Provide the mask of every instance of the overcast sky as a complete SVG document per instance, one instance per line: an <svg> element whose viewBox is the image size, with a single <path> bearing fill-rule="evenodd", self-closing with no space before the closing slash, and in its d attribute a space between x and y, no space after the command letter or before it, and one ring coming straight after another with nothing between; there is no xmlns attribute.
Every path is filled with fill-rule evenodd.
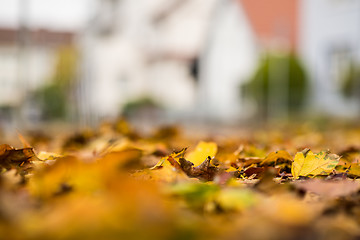
<svg viewBox="0 0 360 240"><path fill-rule="evenodd" d="M92 13L94 0L0 0L0 26L4 27L9 26L17 26L19 22L20 4L28 3L28 23L30 26L56 29L63 30L75 30L81 28L86 22Z"/></svg>

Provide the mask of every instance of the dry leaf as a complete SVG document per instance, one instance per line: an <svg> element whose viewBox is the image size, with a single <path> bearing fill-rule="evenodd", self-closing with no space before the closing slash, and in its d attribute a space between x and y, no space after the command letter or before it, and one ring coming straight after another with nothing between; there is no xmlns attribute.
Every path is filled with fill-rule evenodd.
<svg viewBox="0 0 360 240"><path fill-rule="evenodd" d="M213 142L206 142L200 141L202 142L199 142L194 151L188 153L188 154L186 157L187 160L191 162L196 166L200 165L208 156L213 157L216 155L217 151L217 144Z"/></svg>
<svg viewBox="0 0 360 240"><path fill-rule="evenodd" d="M305 157L303 152L298 152L295 156L291 171L294 179L298 179L301 176L313 176L327 174L331 173L334 170L340 159L339 155L333 154L329 154L325 152L320 152L319 154L315 154L310 151L308 151Z"/></svg>
<svg viewBox="0 0 360 240"><path fill-rule="evenodd" d="M262 161L261 165L274 165L278 163L283 163L292 162L293 158L291 156L288 152L283 150L278 150L280 151L272 152Z"/></svg>

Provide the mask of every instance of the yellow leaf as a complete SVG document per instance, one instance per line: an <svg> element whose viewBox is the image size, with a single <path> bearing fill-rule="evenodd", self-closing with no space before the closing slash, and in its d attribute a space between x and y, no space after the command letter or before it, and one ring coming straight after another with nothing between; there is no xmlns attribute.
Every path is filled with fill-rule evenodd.
<svg viewBox="0 0 360 240"><path fill-rule="evenodd" d="M315 154L309 151L305 157L302 152L298 152L295 156L294 162L293 162L291 171L294 178L295 179L299 178L299 176L313 176L330 173L334 170L340 159L339 155L332 154L328 154L324 152L320 152L319 154Z"/></svg>
<svg viewBox="0 0 360 240"><path fill-rule="evenodd" d="M245 210L247 208L254 205L258 200L256 195L253 192L246 189L230 188L221 191L216 198L216 201L223 210L227 210L232 211L232 210L239 211Z"/></svg>
<svg viewBox="0 0 360 240"><path fill-rule="evenodd" d="M142 164L140 160L143 154L141 150L139 149L133 148L129 148L119 151L114 151L106 153L105 155L98 159L99 165L106 168L110 169L114 169L116 171L119 169L131 169Z"/></svg>
<svg viewBox="0 0 360 240"><path fill-rule="evenodd" d="M360 165L357 163L352 163L349 168L348 170L348 174L355 177L359 177L360 175Z"/></svg>
<svg viewBox="0 0 360 240"><path fill-rule="evenodd" d="M275 163L276 162L282 160L281 162L287 162L292 161L292 157L291 156L288 152L283 150L278 150L280 151L272 152L263 160L262 165L265 164Z"/></svg>
<svg viewBox="0 0 360 240"><path fill-rule="evenodd" d="M56 160L58 158L63 157L65 156L56 153L50 152L41 151L37 156L39 159L44 161L49 160Z"/></svg>
<svg viewBox="0 0 360 240"><path fill-rule="evenodd" d="M270 198L266 199L263 204L259 204L258 208L264 216L268 217L269 220L278 223L284 223L291 226L297 226L307 224L312 221L317 214L318 209L317 209L312 206L307 204L302 200L299 199L294 196L287 194L281 194L279 195L275 195Z"/></svg>
<svg viewBox="0 0 360 240"><path fill-rule="evenodd" d="M159 162L154 166L149 169L150 171L146 170L141 173L145 179L148 178L157 181L173 182L177 179L187 179L186 174L182 171L175 171L175 169L170 163L170 162L166 160L170 157L174 159L174 161L179 161L179 158L183 158L187 149L188 148L184 148L179 151L173 153L166 157L161 158ZM138 175L134 177L139 177L139 173Z"/></svg>
<svg viewBox="0 0 360 240"><path fill-rule="evenodd" d="M216 155L217 151L217 144L213 142L206 142L200 141L202 142L199 142L194 151L190 152L187 156L186 159L194 164L194 166L197 166L201 164L208 156L213 157Z"/></svg>
<svg viewBox="0 0 360 240"><path fill-rule="evenodd" d="M183 149L177 152L176 151L169 155L169 156L161 158L159 162L154 166L149 169L154 170L161 168L165 166L171 166L171 164L167 161L166 160L170 157L174 158L178 163L179 159L179 158L183 158L187 149L188 148L183 148Z"/></svg>

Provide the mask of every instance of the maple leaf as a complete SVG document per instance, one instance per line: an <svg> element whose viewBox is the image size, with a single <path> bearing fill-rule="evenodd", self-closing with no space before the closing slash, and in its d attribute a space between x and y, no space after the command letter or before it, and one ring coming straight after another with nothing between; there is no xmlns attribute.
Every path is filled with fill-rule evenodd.
<svg viewBox="0 0 360 240"><path fill-rule="evenodd" d="M340 159L339 155L333 154L329 154L326 152L320 152L319 154L315 154L309 150L306 155L302 152L298 152L295 156L294 161L292 165L291 171L294 178L298 180L299 176L313 176L327 174L331 173L334 170Z"/></svg>

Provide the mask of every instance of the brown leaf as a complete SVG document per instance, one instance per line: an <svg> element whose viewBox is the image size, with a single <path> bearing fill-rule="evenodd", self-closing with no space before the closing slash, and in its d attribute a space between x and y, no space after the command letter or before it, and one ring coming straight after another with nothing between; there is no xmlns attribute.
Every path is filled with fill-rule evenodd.
<svg viewBox="0 0 360 240"><path fill-rule="evenodd" d="M35 154L32 148L30 148L16 149L6 144L2 144L1 146L0 144L0 167L7 169L7 170L12 169L18 169L18 170L21 174L22 175L27 174L27 170L31 168L31 162L35 160L39 160Z"/></svg>
<svg viewBox="0 0 360 240"><path fill-rule="evenodd" d="M171 156L170 155L167 159L174 168L178 170L183 170L179 163Z"/></svg>
<svg viewBox="0 0 360 240"><path fill-rule="evenodd" d="M195 167L193 163L189 161L182 157L179 158L179 162L178 162L171 156L170 155L167 159L174 168L178 170L183 171L188 177L192 177L207 181L210 181L214 179L214 178L220 170L220 168L216 166L214 166L211 162L211 158L209 157L202 162L199 166Z"/></svg>
<svg viewBox="0 0 360 240"><path fill-rule="evenodd" d="M258 164L260 163L265 159L258 157L240 157L242 158L238 158L236 164L235 162L236 168L245 168L250 166L254 164Z"/></svg>
<svg viewBox="0 0 360 240"><path fill-rule="evenodd" d="M191 177L195 177L204 180L209 181L213 180L216 175L219 171L220 169L217 167L211 164L211 159L209 156L205 161L198 166L193 168L192 169Z"/></svg>
<svg viewBox="0 0 360 240"><path fill-rule="evenodd" d="M272 167L267 167L269 168L265 168L265 170L261 175L260 181L255 184L256 189L266 193L271 194L278 193L284 191L284 185L281 185L275 182L274 179L279 173L279 169Z"/></svg>
<svg viewBox="0 0 360 240"><path fill-rule="evenodd" d="M253 175L255 175L255 178L257 178L264 173L265 169L265 167L251 167L249 168L244 171L244 175L247 177L249 177Z"/></svg>

